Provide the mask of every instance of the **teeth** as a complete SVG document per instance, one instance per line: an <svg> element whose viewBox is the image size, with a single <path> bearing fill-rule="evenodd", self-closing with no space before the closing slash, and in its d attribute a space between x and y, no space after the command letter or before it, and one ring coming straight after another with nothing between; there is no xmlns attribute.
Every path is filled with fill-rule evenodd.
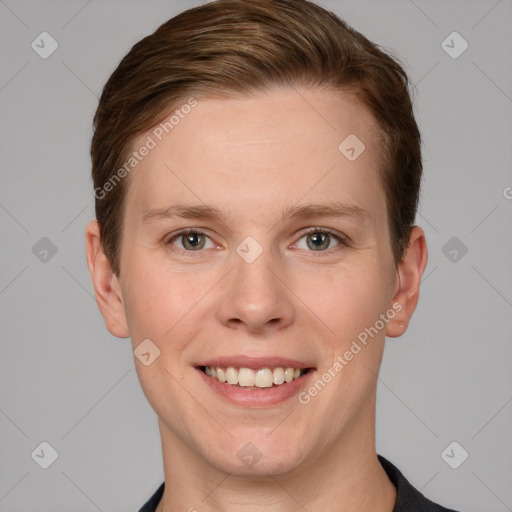
<svg viewBox="0 0 512 512"><path fill-rule="evenodd" d="M226 382L227 380L225 371L222 368L218 367L216 368L217 378L220 382Z"/></svg>
<svg viewBox="0 0 512 512"><path fill-rule="evenodd" d="M238 372L238 385L241 386L245 387L254 386L255 384L255 374L253 370L246 368L241 368Z"/></svg>
<svg viewBox="0 0 512 512"><path fill-rule="evenodd" d="M238 370L232 367L228 367L226 373L226 375L227 383L233 385L238 384Z"/></svg>
<svg viewBox="0 0 512 512"><path fill-rule="evenodd" d="M284 373L284 378L286 383L292 382L294 378L294 369L292 368L286 368L285 372Z"/></svg>
<svg viewBox="0 0 512 512"><path fill-rule="evenodd" d="M217 367L205 367L204 370L206 374L222 382L243 387L249 387L268 388L274 385L280 385L284 383L289 383L303 375L305 369L288 367L289 368L278 367L273 369L267 368L263 368L256 370L244 367L240 368L229 367L225 368Z"/></svg>
<svg viewBox="0 0 512 512"><path fill-rule="evenodd" d="M262 388L268 387L272 387L273 383L273 372L267 368L263 368L265 369L260 369L256 371L255 376L255 386Z"/></svg>
<svg viewBox="0 0 512 512"><path fill-rule="evenodd" d="M284 377L285 373L283 368L279 367L280 368L275 368L273 372L273 382L275 385L279 385L284 383Z"/></svg>

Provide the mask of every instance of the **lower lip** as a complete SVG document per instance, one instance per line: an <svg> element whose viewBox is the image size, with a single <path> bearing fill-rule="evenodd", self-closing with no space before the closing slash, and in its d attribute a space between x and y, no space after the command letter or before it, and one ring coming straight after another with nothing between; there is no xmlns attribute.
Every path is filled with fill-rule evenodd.
<svg viewBox="0 0 512 512"><path fill-rule="evenodd" d="M229 402L236 405L255 408L260 407L269 407L283 402L298 394L301 388L305 387L315 372L312 368L305 374L292 382L266 388L257 389L251 388L246 388L221 382L217 379L207 375L197 367L197 370L208 386L223 397Z"/></svg>

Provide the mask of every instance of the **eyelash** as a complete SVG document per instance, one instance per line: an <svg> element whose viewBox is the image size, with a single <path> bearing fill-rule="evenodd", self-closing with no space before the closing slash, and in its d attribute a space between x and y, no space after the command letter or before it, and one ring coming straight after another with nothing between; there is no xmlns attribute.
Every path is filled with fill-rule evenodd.
<svg viewBox="0 0 512 512"><path fill-rule="evenodd" d="M326 254L330 254L334 251L339 250L344 247L348 246L348 237L347 237L327 228L312 227L305 230L293 245L306 236L310 234L327 234L331 237L335 238L339 243L333 248L320 251L309 250L306 252L316 253L315 256L321 256ZM186 228L172 235L165 243L166 246L172 246L172 251L184 254L190 255L190 253L199 252L204 252L201 249L196 251L181 249L173 246L172 242L181 236L191 234L199 234L211 239L207 234L199 229L193 228Z"/></svg>

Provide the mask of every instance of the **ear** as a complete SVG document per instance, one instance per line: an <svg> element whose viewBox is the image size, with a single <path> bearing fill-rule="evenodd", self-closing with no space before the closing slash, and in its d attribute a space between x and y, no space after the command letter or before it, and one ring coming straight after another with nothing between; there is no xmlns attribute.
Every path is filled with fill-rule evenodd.
<svg viewBox="0 0 512 512"><path fill-rule="evenodd" d="M428 254L424 232L419 226L414 226L411 231L408 246L397 269L397 283L393 300L393 309L397 312L395 316L388 324L386 331L386 336L391 337L397 337L402 335L407 329L410 320L416 308L418 302L421 280L422 276L427 264Z"/></svg>
<svg viewBox="0 0 512 512"><path fill-rule="evenodd" d="M97 304L104 318L107 329L113 335L120 338L125 338L129 336L121 292L117 276L113 272L111 265L103 250L101 242L99 226L98 222L94 220L87 225L86 232L86 247L87 263L94 287Z"/></svg>

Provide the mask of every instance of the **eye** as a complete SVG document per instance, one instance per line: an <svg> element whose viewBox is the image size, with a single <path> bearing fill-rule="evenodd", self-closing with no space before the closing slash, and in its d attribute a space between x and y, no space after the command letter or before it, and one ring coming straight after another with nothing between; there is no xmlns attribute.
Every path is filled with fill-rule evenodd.
<svg viewBox="0 0 512 512"><path fill-rule="evenodd" d="M318 228L311 228L306 234L302 236L294 246L300 249L304 249L319 252L324 252L329 249L333 249L341 245L345 245L345 238L329 230ZM305 247L300 245L304 238L306 241ZM336 245L332 247L333 240L337 241Z"/></svg>
<svg viewBox="0 0 512 512"><path fill-rule="evenodd" d="M172 245L176 247L180 250L189 252L198 251L202 249L214 248L216 246L211 239L204 233L200 231L189 229L190 230L185 230L175 235L167 241L167 245ZM209 247L207 242L208 240L210 242Z"/></svg>
<svg viewBox="0 0 512 512"><path fill-rule="evenodd" d="M340 234L337 234L330 230L322 228L311 228L291 247L319 252L326 252L341 245L346 245L346 237ZM212 249L217 246L204 232L194 229L186 229L174 235L166 242L166 245L172 245L177 251L188 252L197 252L203 249ZM301 242L305 238L305 245ZM337 243L333 246L334 241Z"/></svg>

